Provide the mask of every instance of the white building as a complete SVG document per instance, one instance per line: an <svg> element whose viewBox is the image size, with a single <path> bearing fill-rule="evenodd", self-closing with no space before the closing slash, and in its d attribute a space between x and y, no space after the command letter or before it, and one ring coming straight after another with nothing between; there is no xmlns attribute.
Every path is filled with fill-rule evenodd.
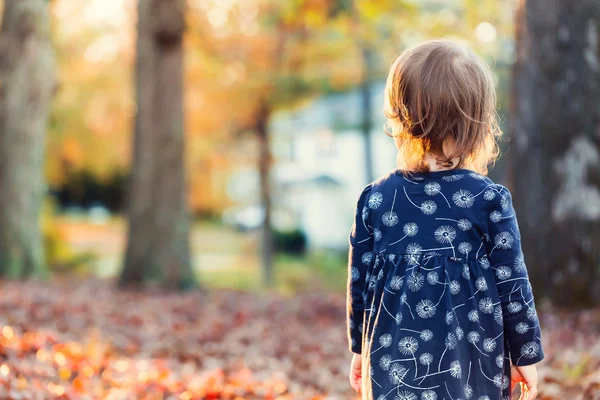
<svg viewBox="0 0 600 400"><path fill-rule="evenodd" d="M307 234L310 248L347 248L349 231L353 219L356 202L363 187L368 183L365 170L364 136L360 130L361 120L361 93L357 89L350 92L321 97L298 109L278 113L273 119L271 125L273 152L275 163L273 170L275 215L274 224L295 224ZM373 127L371 138L375 176L380 176L395 168L396 151L392 139L384 133L383 96L384 82L372 87ZM291 216L291 218L277 218L277 215Z"/></svg>

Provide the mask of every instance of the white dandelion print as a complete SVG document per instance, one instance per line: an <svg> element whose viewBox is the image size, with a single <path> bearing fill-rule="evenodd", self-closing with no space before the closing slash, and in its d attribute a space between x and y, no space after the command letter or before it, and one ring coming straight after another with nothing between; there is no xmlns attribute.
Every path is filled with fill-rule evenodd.
<svg viewBox="0 0 600 400"><path fill-rule="evenodd" d="M398 224L399 220L398 215L393 210L395 204L397 192L397 190L395 190L393 200L390 211L385 212L382 217L382 223L387 227L393 227Z"/></svg>
<svg viewBox="0 0 600 400"><path fill-rule="evenodd" d="M434 201L430 200L425 200L420 206L414 203L409 197L405 187L403 189L406 197L409 202L415 207L419 209L426 215L431 215L435 213L437 209L437 205Z"/></svg>
<svg viewBox="0 0 600 400"><path fill-rule="evenodd" d="M366 265L370 264L373 258L373 254L371 252L367 252L363 254L361 258L362 263Z"/></svg>
<svg viewBox="0 0 600 400"><path fill-rule="evenodd" d="M407 286L412 292L416 292L418 291L423 287L425 279L421 273L417 272L414 272L408 277L407 282Z"/></svg>
<svg viewBox="0 0 600 400"><path fill-rule="evenodd" d="M427 366L428 366L433 362L433 358L432 354L428 353L422 353L419 357L419 361L422 365Z"/></svg>
<svg viewBox="0 0 600 400"><path fill-rule="evenodd" d="M495 223L497 223L501 221L502 219L502 213L499 211L492 211L494 212L490 213L490 220Z"/></svg>
<svg viewBox="0 0 600 400"><path fill-rule="evenodd" d="M456 349L458 345L458 340L455 334L451 332L449 332L446 337L444 342L445 346L445 348L440 358L438 366L438 372L441 372L441 366L444 356L449 349L452 350Z"/></svg>
<svg viewBox="0 0 600 400"><path fill-rule="evenodd" d="M410 222L405 224L403 228L404 236L402 237L398 240L391 243L390 242L390 246L398 243L405 239L405 238L415 236L418 232L418 226L415 222Z"/></svg>
<svg viewBox="0 0 600 400"><path fill-rule="evenodd" d="M495 305L490 297L484 297L486 298L482 298L479 302L479 309L482 313L487 314L492 314L494 309Z"/></svg>
<svg viewBox="0 0 600 400"><path fill-rule="evenodd" d="M496 357L495 361L498 368L502 368L504 364L504 356L505 355L501 354Z"/></svg>
<svg viewBox="0 0 600 400"><path fill-rule="evenodd" d="M417 224L413 222L408 222L410 223L405 224L403 228L403 231L405 235L410 237L415 236L418 232L418 228Z"/></svg>
<svg viewBox="0 0 600 400"><path fill-rule="evenodd" d="M495 245L490 252L491 255L495 249L507 250L511 248L514 243L514 239L512 235L508 232L501 232L495 236L494 241Z"/></svg>
<svg viewBox="0 0 600 400"><path fill-rule="evenodd" d="M486 291L488 288L487 282L484 277L479 277L476 281L475 285L477 289L477 292Z"/></svg>
<svg viewBox="0 0 600 400"><path fill-rule="evenodd" d="M523 307L521 303L519 302L513 301L508 304L507 309L509 313L514 314L519 313L522 309Z"/></svg>
<svg viewBox="0 0 600 400"><path fill-rule="evenodd" d="M492 352L496 349L497 345L497 341L492 338L488 338L484 339L482 347L484 351L488 352Z"/></svg>
<svg viewBox="0 0 600 400"><path fill-rule="evenodd" d="M488 189L487 191L486 189L483 195L484 200L489 201L493 200L496 196L496 194L494 190Z"/></svg>
<svg viewBox="0 0 600 400"><path fill-rule="evenodd" d="M402 338L398 343L398 349L402 354L407 355L413 355L417 351L419 346L418 342L415 338L409 336Z"/></svg>
<svg viewBox="0 0 600 400"><path fill-rule="evenodd" d="M427 274L427 280L429 284L433 285L438 284L439 280L439 275L437 272L433 271L432 271Z"/></svg>
<svg viewBox="0 0 600 400"><path fill-rule="evenodd" d="M515 331L520 334L524 334L527 333L530 327L529 324L528 324L524 322L519 322L515 327Z"/></svg>
<svg viewBox="0 0 600 400"><path fill-rule="evenodd" d="M454 175L449 175L442 177L443 180L447 182L456 182L460 180L465 176L461 174L452 174Z"/></svg>
<svg viewBox="0 0 600 400"><path fill-rule="evenodd" d="M483 257L478 260L479 264L482 269L487 270L491 265L487 257Z"/></svg>
<svg viewBox="0 0 600 400"><path fill-rule="evenodd" d="M512 275L512 270L510 267L506 266L501 266L496 269L496 275L498 279L502 281L505 280L509 279Z"/></svg>
<svg viewBox="0 0 600 400"><path fill-rule="evenodd" d="M477 310L470 310L467 316L469 320L470 321L476 323L480 322L479 321L479 314Z"/></svg>
<svg viewBox="0 0 600 400"><path fill-rule="evenodd" d="M459 282L455 280L454 280L450 282L449 287L450 292L452 295L456 295L460 292L461 286Z"/></svg>
<svg viewBox="0 0 600 400"><path fill-rule="evenodd" d="M360 279L360 272L358 268L354 266L352 266L351 269L351 278L354 283Z"/></svg>
<svg viewBox="0 0 600 400"><path fill-rule="evenodd" d="M427 342L433 339L433 332L430 330L426 329L422 331L420 335L421 340Z"/></svg>
<svg viewBox="0 0 600 400"><path fill-rule="evenodd" d="M420 207L423 213L427 215L431 215L435 213L437 209L437 205L434 201L430 200L427 200L422 203Z"/></svg>
<svg viewBox="0 0 600 400"><path fill-rule="evenodd" d="M407 391L404 391L400 392L396 395L394 400L418 400L417 396L412 392Z"/></svg>
<svg viewBox="0 0 600 400"><path fill-rule="evenodd" d="M399 220L398 216L397 215L394 211L389 211L385 213L384 213L382 217L382 221L384 225L388 227L392 227L398 224Z"/></svg>
<svg viewBox="0 0 600 400"><path fill-rule="evenodd" d="M374 210L380 207L383 201L383 195L379 192L373 192L370 197L368 203L368 207Z"/></svg>
<svg viewBox="0 0 600 400"><path fill-rule="evenodd" d="M478 343L480 342L481 338L480 334L476 331L472 331L467 334L467 341L473 345L481 354L489 358L488 354L485 353L479 348Z"/></svg>
<svg viewBox="0 0 600 400"><path fill-rule="evenodd" d="M388 376L391 383L397 385L401 383L407 373L407 369L399 363L393 363L389 368L389 372Z"/></svg>
<svg viewBox="0 0 600 400"><path fill-rule="evenodd" d="M467 231L471 229L472 228L472 224L469 220L465 219L459 219L457 223L458 228L463 231Z"/></svg>
<svg viewBox="0 0 600 400"><path fill-rule="evenodd" d="M418 302L415 309L417 314L420 318L426 319L434 316L437 308L435 304L430 300L429 299L425 299Z"/></svg>
<svg viewBox="0 0 600 400"><path fill-rule="evenodd" d="M377 242L381 240L383 235L382 234L381 230L377 228L374 228L373 233L373 237L375 242Z"/></svg>
<svg viewBox="0 0 600 400"><path fill-rule="evenodd" d="M453 378L460 379L462 371L460 363L458 360L456 360L451 362L449 370L450 374Z"/></svg>
<svg viewBox="0 0 600 400"><path fill-rule="evenodd" d="M525 265L524 258L522 254L519 254L516 258L514 262L514 268L516 272L521 273L525 271Z"/></svg>
<svg viewBox="0 0 600 400"><path fill-rule="evenodd" d="M506 212L507 211L509 210L510 206L510 201L508 197L506 196L501 196L501 202L500 202L502 210Z"/></svg>
<svg viewBox="0 0 600 400"><path fill-rule="evenodd" d="M427 391L422 392L421 396L421 400L438 400L438 396L434 391L430 390L425 390Z"/></svg>
<svg viewBox="0 0 600 400"><path fill-rule="evenodd" d="M446 202L449 208L451 208L451 206L448 200L441 190L441 185L437 182L430 182L426 184L424 189L426 194L433 196L438 195L438 194L442 196Z"/></svg>
<svg viewBox="0 0 600 400"><path fill-rule="evenodd" d="M526 314L527 318L532 321L536 321L537 319L537 314L535 308L531 307L529 307Z"/></svg>
<svg viewBox="0 0 600 400"><path fill-rule="evenodd" d="M442 244L449 244L453 242L456 238L456 230L447 224L436 229L434 236L437 241Z"/></svg>
<svg viewBox="0 0 600 400"><path fill-rule="evenodd" d="M379 365L384 371L388 371L392 361L392 360L391 356L388 353L380 358Z"/></svg>
<svg viewBox="0 0 600 400"><path fill-rule="evenodd" d="M390 288L393 290L399 290L402 288L404 280L404 277L399 276L395 275L397 276L393 276L390 283Z"/></svg>
<svg viewBox="0 0 600 400"><path fill-rule="evenodd" d="M455 205L462 208L468 208L472 207L475 201L475 196L471 192L467 190L461 189L453 194L452 199Z"/></svg>
<svg viewBox="0 0 600 400"><path fill-rule="evenodd" d="M471 243L467 242L461 242L458 247L458 251L466 257L468 257L468 254L472 251L472 247Z"/></svg>
<svg viewBox="0 0 600 400"><path fill-rule="evenodd" d="M417 265L419 264L419 260L421 251L422 251L422 247L417 243L414 243L414 242L407 245L406 250L405 259L410 266Z"/></svg>
<svg viewBox="0 0 600 400"><path fill-rule="evenodd" d="M519 358L516 363L518 365L519 362L522 357L524 357L527 359L533 359L537 357L540 351L540 345L536 342L530 342L528 343L527 343L521 347L520 352L521 356Z"/></svg>
<svg viewBox="0 0 600 400"><path fill-rule="evenodd" d="M437 182L430 182L425 185L424 189L425 193L431 196L437 195L437 194L441 192L441 187L439 183Z"/></svg>
<svg viewBox="0 0 600 400"><path fill-rule="evenodd" d="M494 319L497 324L501 326L503 326L503 321L504 317L503 313L502 308L500 305L496 305L494 309Z"/></svg>
<svg viewBox="0 0 600 400"><path fill-rule="evenodd" d="M462 340L464 336L464 332L462 328L457 326L455 330L456 336L459 341Z"/></svg>

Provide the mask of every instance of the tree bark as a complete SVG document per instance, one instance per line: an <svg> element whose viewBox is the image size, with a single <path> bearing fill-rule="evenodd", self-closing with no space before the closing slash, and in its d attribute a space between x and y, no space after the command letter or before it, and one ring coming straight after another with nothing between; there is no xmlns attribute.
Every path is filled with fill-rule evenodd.
<svg viewBox="0 0 600 400"><path fill-rule="evenodd" d="M272 213L271 190L270 173L272 161L268 128L268 124L270 117L270 108L266 101L262 100L257 113L256 120L256 133L259 145L259 158L258 163L259 169L260 195L261 205L264 213L264 217L261 229L261 264L263 283L266 287L272 285L273 281L273 252Z"/></svg>
<svg viewBox="0 0 600 400"><path fill-rule="evenodd" d="M15 278L41 274L44 270L43 238L40 230L39 219L45 188L43 173L47 123L51 99L54 88L54 55L49 36L49 18L47 0L5 0L0 36L0 276Z"/></svg>
<svg viewBox="0 0 600 400"><path fill-rule="evenodd" d="M517 21L517 60L514 72L512 114L514 125L514 138L509 155L512 159L509 181L513 188L514 203L519 216L524 251L533 284L537 293L552 300L557 305L570 307L600 304L600 109L597 102L600 97L600 3L596 0L565 1L561 0L528 0L522 2Z"/></svg>
<svg viewBox="0 0 600 400"><path fill-rule="evenodd" d="M375 179L375 175L373 165L371 133L373 125L371 88L372 84L373 70L374 52L370 45L363 41L361 49L363 68L363 73L361 85L362 121L361 128L364 139L364 147L365 167L366 181L370 182Z"/></svg>
<svg viewBox="0 0 600 400"><path fill-rule="evenodd" d="M121 286L137 286L156 281L171 289L184 289L196 286L191 264L189 237L189 221L184 156L183 58L183 37L185 30L185 12L186 4L184 0L140 0L138 7L138 32L136 66L136 87L137 113L135 119L132 175L129 189L128 216L129 225L128 240L125 262L120 281Z"/></svg>

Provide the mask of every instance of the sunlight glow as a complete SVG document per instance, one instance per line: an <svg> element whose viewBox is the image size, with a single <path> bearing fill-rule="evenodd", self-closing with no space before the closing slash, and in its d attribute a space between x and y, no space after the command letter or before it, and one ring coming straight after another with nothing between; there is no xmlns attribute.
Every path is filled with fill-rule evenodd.
<svg viewBox="0 0 600 400"><path fill-rule="evenodd" d="M227 22L228 18L228 12L226 8L220 7L215 7L210 9L207 14L208 20L211 25L215 27L220 27L224 26Z"/></svg>
<svg viewBox="0 0 600 400"><path fill-rule="evenodd" d="M496 40L497 34L497 30L491 23L483 21L475 29L475 34L478 39L482 42L486 43L490 43Z"/></svg>

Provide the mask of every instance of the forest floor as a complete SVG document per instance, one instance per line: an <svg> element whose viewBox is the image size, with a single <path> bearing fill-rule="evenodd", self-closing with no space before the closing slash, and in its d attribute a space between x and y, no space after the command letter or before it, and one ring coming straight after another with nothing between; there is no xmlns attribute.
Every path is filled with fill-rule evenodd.
<svg viewBox="0 0 600 400"><path fill-rule="evenodd" d="M343 295L324 292L307 292L290 296L272 293L261 294L224 290L170 294L155 290L139 292L117 290L110 280L93 279L77 280L64 278L50 282L0 282L0 399L181 399L353 399L347 380L350 355L347 349L344 322L345 301ZM595 400L600 398L600 310L566 314L540 310L547 358L539 366L541 399Z"/></svg>

